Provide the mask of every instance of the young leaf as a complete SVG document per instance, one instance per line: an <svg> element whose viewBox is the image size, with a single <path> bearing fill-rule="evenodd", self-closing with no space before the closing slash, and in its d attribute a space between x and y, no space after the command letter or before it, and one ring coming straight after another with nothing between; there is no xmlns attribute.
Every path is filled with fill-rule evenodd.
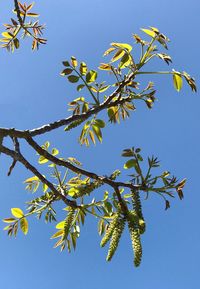
<svg viewBox="0 0 200 289"><path fill-rule="evenodd" d="M11 208L11 212L14 217L18 218L22 218L24 216L23 211L19 208Z"/></svg>
<svg viewBox="0 0 200 289"><path fill-rule="evenodd" d="M157 35L156 34L154 31L147 29L141 29L142 31L148 35L153 38Z"/></svg>
<svg viewBox="0 0 200 289"><path fill-rule="evenodd" d="M124 169L131 169L129 168L135 167L136 163L136 160L132 159L128 160L124 165Z"/></svg>
<svg viewBox="0 0 200 289"><path fill-rule="evenodd" d="M97 138L101 143L102 141L102 134L100 129L99 126L95 125L92 125L92 128Z"/></svg>
<svg viewBox="0 0 200 289"><path fill-rule="evenodd" d="M86 75L87 71L87 67L86 63L82 62L81 61L80 67L80 71L81 75Z"/></svg>
<svg viewBox="0 0 200 289"><path fill-rule="evenodd" d="M8 223L12 223L16 221L16 219L14 218L7 218L3 219L3 222Z"/></svg>
<svg viewBox="0 0 200 289"><path fill-rule="evenodd" d="M34 181L38 181L40 179L36 176L32 176L34 177L29 178L24 181L24 183L29 183Z"/></svg>
<svg viewBox="0 0 200 289"><path fill-rule="evenodd" d="M26 218L22 218L20 221L20 225L22 232L26 235L28 232L28 222Z"/></svg>
<svg viewBox="0 0 200 289"><path fill-rule="evenodd" d="M120 49L126 50L130 52L132 50L132 46L126 43L111 43L111 45L117 48L122 48Z"/></svg>
<svg viewBox="0 0 200 289"><path fill-rule="evenodd" d="M105 127L105 122L104 121L100 119L96 119L95 122L95 123L98 127L103 128Z"/></svg>
<svg viewBox="0 0 200 289"><path fill-rule="evenodd" d="M75 57L73 55L71 58L71 63L73 67L77 67L78 63Z"/></svg>
<svg viewBox="0 0 200 289"><path fill-rule="evenodd" d="M181 90L183 83L181 75L178 73L173 73L173 81L175 89L179 92Z"/></svg>
<svg viewBox="0 0 200 289"><path fill-rule="evenodd" d="M97 72L95 70L91 70L87 73L86 77L86 81L87 83L91 83L95 81L97 77Z"/></svg>

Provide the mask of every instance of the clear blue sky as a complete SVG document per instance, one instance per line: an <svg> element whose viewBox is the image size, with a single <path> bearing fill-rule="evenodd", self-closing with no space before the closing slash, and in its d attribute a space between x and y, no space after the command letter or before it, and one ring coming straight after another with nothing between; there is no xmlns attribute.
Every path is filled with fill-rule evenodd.
<svg viewBox="0 0 200 289"><path fill-rule="evenodd" d="M199 93L193 94L185 84L181 93L175 91L170 77L153 77L156 83L158 100L153 110L149 111L140 106L128 121L118 126L106 126L103 144L87 149L77 144L77 131L70 136L65 134L62 130L38 139L41 143L45 140L49 140L67 156L75 156L83 162L86 168L107 175L116 168L122 168L123 164L120 154L123 148L138 146L142 148L145 156L155 154L162 162L162 170L169 170L179 177L186 177L188 180L183 201L173 200L171 210L164 211L164 205L161 200L154 196L144 203L144 213L147 223L147 231L143 238L144 257L141 266L137 269L133 267L130 241L127 233L122 239L118 252L111 263L105 262L106 250L100 249L95 220L88 220L87 225L83 228L76 252L70 255L66 252L61 253L53 248L53 243L49 238L54 231L54 225L47 225L42 221L32 220L29 235L25 237L19 234L16 239L11 239L2 231L4 224L1 225L0 240L0 289L53 289L57 288L74 289L126 288L149 289L200 289L199 272L200 248L199 206L200 200L199 184L200 164L200 104ZM152 1L145 0L135 1L130 0L118 1L89 0L81 1L42 1L36 0L35 11L41 14L41 22L46 24L46 35L49 44L41 48L38 52L32 53L30 49L30 43L22 43L21 49L12 55L4 51L0 50L0 85L1 89L0 106L0 126L15 127L20 129L33 128L57 119L67 116L67 104L69 100L76 97L74 89L58 74L62 68L61 62L73 55L89 64L91 68L96 68L102 60L101 56L111 41L132 42L131 33L139 33L140 27L156 26L171 39L169 54L174 58L171 68L185 70L196 78L199 86L199 17L200 5L198 0ZM0 203L0 219L10 216L10 207L24 207L24 203L30 196L24 189L23 180L31 175L19 164L10 178L5 176L11 160L1 156L0 163L0 180L1 184ZM12 1L0 1L0 23L8 22L11 15ZM158 61L153 69L166 70L166 65Z"/></svg>

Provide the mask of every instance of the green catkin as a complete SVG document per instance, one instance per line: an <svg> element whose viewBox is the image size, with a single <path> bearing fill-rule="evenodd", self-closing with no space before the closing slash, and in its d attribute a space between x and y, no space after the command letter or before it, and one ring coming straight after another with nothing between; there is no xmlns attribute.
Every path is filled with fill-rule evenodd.
<svg viewBox="0 0 200 289"><path fill-rule="evenodd" d="M64 227L64 233L62 239L63 241L67 239L69 233L73 222L75 213L75 209L71 208L65 220Z"/></svg>
<svg viewBox="0 0 200 289"><path fill-rule="evenodd" d="M98 180L97 180L93 182L92 182L89 184L82 186L78 188L79 191L74 194L73 198L78 199L76 198L83 197L85 195L90 195L94 190L98 188L104 184L102 181ZM120 175L120 171L118 170L115 171L111 174L109 178L112 180L114 180Z"/></svg>
<svg viewBox="0 0 200 289"><path fill-rule="evenodd" d="M142 257L142 247L140 237L140 230L138 226L138 222L137 220L135 211L130 211L128 215L127 222L128 220L128 226L132 243L132 246L134 254L134 263L137 268L140 265Z"/></svg>
<svg viewBox="0 0 200 289"><path fill-rule="evenodd" d="M139 193L138 191L132 191L132 198L133 210L137 213L139 220L138 224L139 226L140 234L143 234L145 232L146 228L146 226L142 211L142 207L140 198Z"/></svg>
<svg viewBox="0 0 200 289"><path fill-rule="evenodd" d="M93 181L95 182L91 182L90 184L82 186L78 188L78 192L75 193L73 197L74 198L76 199L85 195L89 195L91 192L100 187L103 183L100 181Z"/></svg>
<svg viewBox="0 0 200 289"><path fill-rule="evenodd" d="M64 128L65 131L68 131L78 126L86 120L84 119L80 119L78 120L77 120L73 122Z"/></svg>
<svg viewBox="0 0 200 289"><path fill-rule="evenodd" d="M119 219L118 217L117 223L113 231L112 235L108 252L106 259L108 261L110 261L115 253L117 249L122 233L124 229L125 223L125 219L120 217Z"/></svg>
<svg viewBox="0 0 200 289"><path fill-rule="evenodd" d="M101 241L100 246L103 247L104 247L111 238L114 230L118 223L119 215L119 213L116 213L113 218L108 227Z"/></svg>

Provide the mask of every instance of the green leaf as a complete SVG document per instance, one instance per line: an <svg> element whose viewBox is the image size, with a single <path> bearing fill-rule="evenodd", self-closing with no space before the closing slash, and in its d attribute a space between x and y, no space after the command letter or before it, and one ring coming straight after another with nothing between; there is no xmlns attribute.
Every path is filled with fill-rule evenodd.
<svg viewBox="0 0 200 289"><path fill-rule="evenodd" d="M54 234L51 236L51 239L57 238L63 235L64 231L65 230L60 230L58 231Z"/></svg>
<svg viewBox="0 0 200 289"><path fill-rule="evenodd" d="M123 55L125 56L123 56L119 65L119 68L124 69L122 68L126 68L129 64L130 65L132 60L130 56L130 54L129 56L126 52L126 54Z"/></svg>
<svg viewBox="0 0 200 289"><path fill-rule="evenodd" d="M56 226L56 229L63 229L65 224L65 221L63 221L59 222Z"/></svg>
<svg viewBox="0 0 200 289"><path fill-rule="evenodd" d="M102 141L102 134L100 129L99 126L95 125L92 125L92 128L97 138L101 143Z"/></svg>
<svg viewBox="0 0 200 289"><path fill-rule="evenodd" d="M71 58L71 63L73 67L77 67L78 63L75 57L73 55Z"/></svg>
<svg viewBox="0 0 200 289"><path fill-rule="evenodd" d="M48 186L45 184L43 184L43 190L44 194L48 189Z"/></svg>
<svg viewBox="0 0 200 289"><path fill-rule="evenodd" d="M48 162L49 160L44 157L45 156L40 156L38 162L39 164L43 164Z"/></svg>
<svg viewBox="0 0 200 289"><path fill-rule="evenodd" d="M111 62L114 62L120 59L120 57L121 59L124 54L126 52L122 49L118 49L114 56L112 57Z"/></svg>
<svg viewBox="0 0 200 289"><path fill-rule="evenodd" d="M117 48L125 49L126 50L130 52L132 50L132 46L126 43L111 43L111 45Z"/></svg>
<svg viewBox="0 0 200 289"><path fill-rule="evenodd" d="M91 70L87 73L86 77L86 81L87 83L91 83L95 81L97 77L97 72L95 70Z"/></svg>
<svg viewBox="0 0 200 289"><path fill-rule="evenodd" d="M86 75L87 71L87 67L86 63L82 62L81 61L80 67L80 71L81 75Z"/></svg>
<svg viewBox="0 0 200 289"><path fill-rule="evenodd" d="M133 167L135 167L136 163L136 160L135 159L131 159L127 161L124 165L124 169L129 169Z"/></svg>
<svg viewBox="0 0 200 289"><path fill-rule="evenodd" d="M59 154L59 150L55 148L53 148L51 154L54 156Z"/></svg>
<svg viewBox="0 0 200 289"><path fill-rule="evenodd" d="M111 85L106 85L108 86L104 86L99 89L99 93L105 92L110 86Z"/></svg>
<svg viewBox="0 0 200 289"><path fill-rule="evenodd" d="M13 39L13 35L11 33L7 32L3 32L2 35L3 37L11 39L12 37Z"/></svg>
<svg viewBox="0 0 200 289"><path fill-rule="evenodd" d="M11 208L11 212L14 217L19 218L23 217L24 215L23 211L19 208Z"/></svg>
<svg viewBox="0 0 200 289"><path fill-rule="evenodd" d="M178 73L174 73L173 76L173 81L175 89L179 92L181 90L183 83L183 81L181 75Z"/></svg>
<svg viewBox="0 0 200 289"><path fill-rule="evenodd" d="M28 232L28 222L26 218L22 218L20 221L20 225L22 232L26 235Z"/></svg>
<svg viewBox="0 0 200 289"><path fill-rule="evenodd" d="M74 83L78 82L79 81L79 77L75 75L72 75L68 76L68 78L69 82Z"/></svg>
<svg viewBox="0 0 200 289"><path fill-rule="evenodd" d="M105 51L103 55L103 56L107 56L108 55L116 49L113 47L111 47ZM111 45L112 45L112 44L111 43Z"/></svg>
<svg viewBox="0 0 200 289"><path fill-rule="evenodd" d="M105 122L104 121L100 119L96 119L95 122L95 123L98 127L103 128L105 127Z"/></svg>
<svg viewBox="0 0 200 289"><path fill-rule="evenodd" d="M14 41L15 48L18 49L20 45L19 42L20 41L16 38L14 38L13 43Z"/></svg>
<svg viewBox="0 0 200 289"><path fill-rule="evenodd" d="M147 29L141 29L142 31L148 35L153 38L157 35L156 34L154 31Z"/></svg>
<svg viewBox="0 0 200 289"><path fill-rule="evenodd" d="M94 144L96 143L95 140L94 133L90 130L89 129L89 134L90 138Z"/></svg>
<svg viewBox="0 0 200 289"><path fill-rule="evenodd" d="M39 178L36 176L32 176L34 177L29 178L24 181L24 183L30 183L35 181L39 181Z"/></svg>

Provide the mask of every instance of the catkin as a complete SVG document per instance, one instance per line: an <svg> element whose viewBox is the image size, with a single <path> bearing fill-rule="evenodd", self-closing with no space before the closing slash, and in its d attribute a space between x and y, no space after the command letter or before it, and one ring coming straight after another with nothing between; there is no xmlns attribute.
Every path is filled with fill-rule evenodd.
<svg viewBox="0 0 200 289"><path fill-rule="evenodd" d="M74 194L73 198L77 198L81 197L85 195L89 195L91 192L100 187L103 183L100 181L95 181L93 182L92 182L89 184L79 187L78 188L78 192L77 192Z"/></svg>
<svg viewBox="0 0 200 289"><path fill-rule="evenodd" d="M132 191L132 197L133 211L134 209L137 214L139 219L139 220L138 224L140 232L140 234L143 234L145 232L146 228L146 226L142 211L142 207L140 198L139 193L138 191Z"/></svg>
<svg viewBox="0 0 200 289"><path fill-rule="evenodd" d="M113 218L108 227L101 241L100 246L103 247L105 246L112 236L114 230L118 223L119 215L120 214L116 213Z"/></svg>
<svg viewBox="0 0 200 289"><path fill-rule="evenodd" d="M128 226L132 243L132 246L134 254L134 263L137 268L140 265L142 257L142 247L140 237L140 230L138 226L138 222L135 222L135 215L132 214L136 212L129 212L127 222L128 220Z"/></svg>
<svg viewBox="0 0 200 289"><path fill-rule="evenodd" d="M66 126L64 130L67 131L68 131L78 126L86 120L84 119L80 119L78 120L77 120L73 122L67 126Z"/></svg>
<svg viewBox="0 0 200 289"><path fill-rule="evenodd" d="M98 188L104 184L102 181L98 180L97 180L93 182L92 182L89 184L82 186L78 188L78 192L75 193L73 197L73 198L77 199L75 198L83 197L81 196L92 194L90 193L94 191L94 190ZM120 171L118 170L115 171L111 174L109 178L113 180L114 180L120 175Z"/></svg>
<svg viewBox="0 0 200 289"><path fill-rule="evenodd" d="M125 223L125 219L120 217L120 218L117 219L117 223L113 231L109 247L108 253L106 259L108 261L110 261L115 253L117 249L122 233L124 229Z"/></svg>

